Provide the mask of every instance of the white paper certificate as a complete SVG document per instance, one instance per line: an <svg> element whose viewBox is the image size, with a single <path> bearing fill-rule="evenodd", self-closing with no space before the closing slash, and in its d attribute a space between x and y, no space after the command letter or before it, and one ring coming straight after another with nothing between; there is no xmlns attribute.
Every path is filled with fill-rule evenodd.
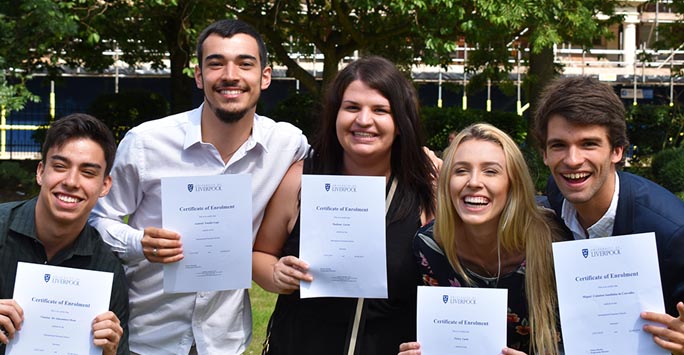
<svg viewBox="0 0 684 355"><path fill-rule="evenodd" d="M163 228L179 232L183 246L184 259L176 263L164 264L164 291L168 293L228 290L251 288L252 222L251 176L238 174L212 176L161 178Z"/></svg>
<svg viewBox="0 0 684 355"><path fill-rule="evenodd" d="M352 297L387 298L387 280L385 238L385 177L313 175L302 175L301 199L300 258L310 265L310 272L314 278L313 282L302 282L300 291L302 298L317 297Z"/></svg>
<svg viewBox="0 0 684 355"><path fill-rule="evenodd" d="M506 346L507 296L507 290L492 288L440 287L418 286L417 301L417 340L421 345L421 354L426 355L458 354L469 355L485 355L500 354L502 349Z"/></svg>
<svg viewBox="0 0 684 355"><path fill-rule="evenodd" d="M640 317L640 312L645 311L664 313L664 308L654 233L639 234L554 243L553 248L562 332L566 354L614 354L627 355L670 354L653 343L652 336L641 329L645 323Z"/></svg>
<svg viewBox="0 0 684 355"><path fill-rule="evenodd" d="M7 355L42 354L102 354L102 349L93 345L92 322L97 315L108 312L113 278L113 273L20 262L18 264L13 298L24 310L24 321L21 329L10 342L7 348Z"/></svg>

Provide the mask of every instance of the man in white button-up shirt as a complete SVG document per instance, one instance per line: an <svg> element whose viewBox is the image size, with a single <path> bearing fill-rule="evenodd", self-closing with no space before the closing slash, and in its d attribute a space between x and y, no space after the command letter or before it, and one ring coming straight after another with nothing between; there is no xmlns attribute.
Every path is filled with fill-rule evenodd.
<svg viewBox="0 0 684 355"><path fill-rule="evenodd" d="M130 347L132 352L140 354L242 354L251 339L251 311L247 290L170 294L163 291L163 263L172 263L182 259L182 235L161 228L161 212L160 177L249 173L252 177L253 232L257 231L262 219L265 206L287 170L292 163L303 158L308 148L307 141L298 128L286 123L277 123L254 112L261 92L270 85L271 68L266 65L267 58L265 45L255 29L241 21L223 20L210 25L199 36L197 49L199 64L195 68L196 86L204 91L204 102L199 108L142 124L132 129L120 143L111 175L114 181L112 190L94 209L90 221L124 263L129 283L130 309ZM128 225L123 223L123 217L129 215Z"/></svg>

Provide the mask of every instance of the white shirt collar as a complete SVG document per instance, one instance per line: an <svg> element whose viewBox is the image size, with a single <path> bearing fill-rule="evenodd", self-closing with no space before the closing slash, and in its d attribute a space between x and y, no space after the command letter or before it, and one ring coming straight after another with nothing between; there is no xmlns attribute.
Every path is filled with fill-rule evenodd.
<svg viewBox="0 0 684 355"><path fill-rule="evenodd" d="M185 133L183 149L187 149L195 144L202 142L201 135L201 113L203 109L204 104L201 104L199 107L189 112L188 113L187 118L186 128L184 129Z"/></svg>
<svg viewBox="0 0 684 355"><path fill-rule="evenodd" d="M199 107L188 114L188 123L186 127L184 141L184 149L187 149L192 146L199 143L203 143L201 129L201 115L204 104L203 102ZM263 128L257 122L264 119L255 113L254 118L254 123L252 126L252 131L247 140L239 150L248 151L255 147L257 144L261 145L265 152L268 152L267 146L265 142L266 137L264 135Z"/></svg>
<svg viewBox="0 0 684 355"><path fill-rule="evenodd" d="M562 207L561 215L566 225L571 231L575 239L586 239L588 234L589 238L607 237L612 235L617 208L620 187L618 174L615 171L615 187L613 196L609 207L605 214L594 224L587 229L586 234L577 217L577 212L573 204L564 199Z"/></svg>

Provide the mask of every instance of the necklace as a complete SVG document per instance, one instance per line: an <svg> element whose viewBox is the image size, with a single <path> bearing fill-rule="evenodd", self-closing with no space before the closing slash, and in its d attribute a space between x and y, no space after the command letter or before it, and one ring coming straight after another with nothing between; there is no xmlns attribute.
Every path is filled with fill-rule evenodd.
<svg viewBox="0 0 684 355"><path fill-rule="evenodd" d="M498 287L499 282L501 273L501 254L499 238L497 233L497 271L494 276L484 265L480 263L475 264L489 276L484 276L477 273L466 267L464 267L466 271L476 278L480 279L488 285L494 287L494 288Z"/></svg>

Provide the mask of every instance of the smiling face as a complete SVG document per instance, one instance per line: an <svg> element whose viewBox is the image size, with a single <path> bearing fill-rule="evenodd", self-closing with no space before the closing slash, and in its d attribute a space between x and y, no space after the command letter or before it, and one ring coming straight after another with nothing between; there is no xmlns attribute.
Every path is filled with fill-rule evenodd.
<svg viewBox="0 0 684 355"><path fill-rule="evenodd" d="M369 87L363 81L355 80L347 88L344 93L341 105L338 111L336 122L336 131L338 139L344 151L344 159L356 160L361 159L381 159L389 162L392 144L397 133L389 101L378 91Z"/></svg>
<svg viewBox="0 0 684 355"><path fill-rule="evenodd" d="M607 127L596 125L579 126L571 124L561 116L555 115L548 122L546 146L544 150L544 162L549 168L557 185L565 198L579 209L585 206L589 206L593 209L603 211L607 210L611 202L615 187L615 165L622 159L623 147L611 147Z"/></svg>
<svg viewBox="0 0 684 355"><path fill-rule="evenodd" d="M452 168L449 183L449 188L451 200L456 212L465 225L490 225L497 228L502 212L507 203L509 187L509 176L507 172L505 156L501 146L493 142L477 139L472 139L461 142L455 149Z"/></svg>
<svg viewBox="0 0 684 355"><path fill-rule="evenodd" d="M90 212L97 202L98 198L107 195L111 186L111 176L105 176L106 160L101 146L91 139L83 138L74 138L65 142L62 146L55 146L49 149L44 163L40 162L37 169L37 182L40 186L40 190L36 210L36 218L47 224L68 225L85 225Z"/></svg>
<svg viewBox="0 0 684 355"><path fill-rule="evenodd" d="M271 75L271 67L261 68L261 63L259 59L259 50L257 42L254 38L246 34L239 33L229 37L222 37L216 33L208 36L202 45L203 50L202 67L195 67L195 80L198 88L203 89L205 97L205 108L222 121L228 123L236 122L244 117L252 117L255 112L260 93L270 85Z"/></svg>

